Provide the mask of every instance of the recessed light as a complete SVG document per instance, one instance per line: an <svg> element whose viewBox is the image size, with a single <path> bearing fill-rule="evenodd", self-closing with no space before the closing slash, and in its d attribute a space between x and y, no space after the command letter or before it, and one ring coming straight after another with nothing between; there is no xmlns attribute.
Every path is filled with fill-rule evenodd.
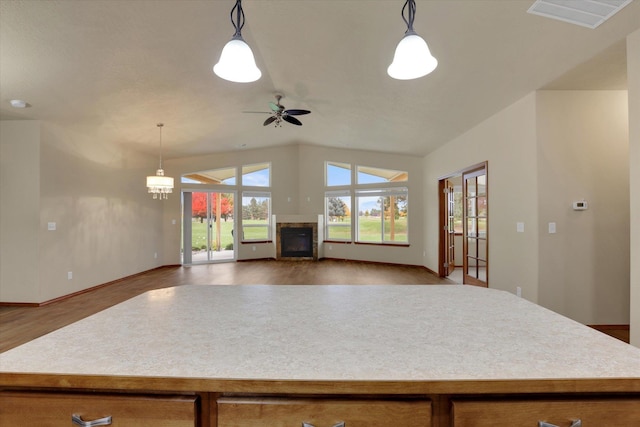
<svg viewBox="0 0 640 427"><path fill-rule="evenodd" d="M12 107L17 108L25 108L29 105L28 104L27 102L23 100L14 99L9 101Z"/></svg>

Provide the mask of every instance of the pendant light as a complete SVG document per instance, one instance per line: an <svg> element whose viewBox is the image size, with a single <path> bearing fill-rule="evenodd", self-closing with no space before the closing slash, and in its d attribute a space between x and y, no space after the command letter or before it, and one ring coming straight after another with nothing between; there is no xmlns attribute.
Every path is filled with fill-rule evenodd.
<svg viewBox="0 0 640 427"><path fill-rule="evenodd" d="M241 32L245 22L244 13L242 7L241 0L236 0L236 4L231 11L231 21L235 29L235 33L230 41L224 46L218 63L214 65L213 69L214 73L223 79L234 82L243 83L252 82L258 80L261 76L261 72L256 65L253 53L251 49L242 37Z"/></svg>
<svg viewBox="0 0 640 427"><path fill-rule="evenodd" d="M402 17L407 25L407 29L403 38L399 43L396 48L392 64L388 68L387 72L393 79L406 80L415 79L427 75L436 68L438 63L436 58L432 56L425 40L414 31L413 26L416 8L415 0L406 0L405 4L402 10ZM407 12L407 16L405 18L405 12Z"/></svg>
<svg viewBox="0 0 640 427"><path fill-rule="evenodd" d="M164 176L164 171L162 167L162 130L163 124L158 122L157 126L160 131L160 155L159 168L156 172L156 175L151 176L147 176L146 181L149 193L153 194L153 199L167 199L169 193L171 193L174 186L174 179L171 177Z"/></svg>

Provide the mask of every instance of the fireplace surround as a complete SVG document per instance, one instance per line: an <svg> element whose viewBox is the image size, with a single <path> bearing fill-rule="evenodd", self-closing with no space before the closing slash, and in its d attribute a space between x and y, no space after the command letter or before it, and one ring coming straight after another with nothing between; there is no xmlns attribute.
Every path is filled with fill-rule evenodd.
<svg viewBox="0 0 640 427"><path fill-rule="evenodd" d="M276 259L281 260L318 260L318 226L317 222L280 222L276 224Z"/></svg>

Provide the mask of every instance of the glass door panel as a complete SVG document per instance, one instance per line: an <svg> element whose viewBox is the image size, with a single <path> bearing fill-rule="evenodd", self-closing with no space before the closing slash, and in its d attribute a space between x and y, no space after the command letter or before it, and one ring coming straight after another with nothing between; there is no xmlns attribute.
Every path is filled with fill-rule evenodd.
<svg viewBox="0 0 640 427"><path fill-rule="evenodd" d="M488 250L487 237L488 201L487 194L486 165L480 168L463 173L464 214L465 219L464 238L464 275L463 282L480 286L488 286Z"/></svg>
<svg viewBox="0 0 640 427"><path fill-rule="evenodd" d="M183 263L192 264L235 260L235 239L233 233L235 227L234 204L235 194L231 192L227 193L217 192L197 192L185 192L184 197L183 213L184 217L183 224Z"/></svg>

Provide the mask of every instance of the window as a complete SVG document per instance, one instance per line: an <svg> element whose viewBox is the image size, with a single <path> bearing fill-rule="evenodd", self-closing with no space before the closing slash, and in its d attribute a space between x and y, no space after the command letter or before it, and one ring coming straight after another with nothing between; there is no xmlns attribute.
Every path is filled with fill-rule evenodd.
<svg viewBox="0 0 640 427"><path fill-rule="evenodd" d="M243 233L241 237L241 241L264 241L271 240L271 206L270 202L271 198L271 194L267 192L242 192L242 229Z"/></svg>
<svg viewBox="0 0 640 427"><path fill-rule="evenodd" d="M325 240L330 241L342 241L377 244L408 244L408 187L400 187L395 183L408 182L408 172L356 165L356 184L351 185L351 174L352 168L350 164L331 162L326 162L325 223ZM342 189L329 189L338 186L347 187Z"/></svg>
<svg viewBox="0 0 640 427"><path fill-rule="evenodd" d="M236 168L231 168L217 169L198 172L194 172L186 174L181 177L181 183L194 184L211 184L232 185L236 185Z"/></svg>
<svg viewBox="0 0 640 427"><path fill-rule="evenodd" d="M386 183L393 182L406 182L408 179L408 174L407 172L363 166L357 166L357 183L360 184Z"/></svg>
<svg viewBox="0 0 640 427"><path fill-rule="evenodd" d="M270 187L270 163L262 163L264 164L248 165L242 167L242 185L245 186L266 187Z"/></svg>
<svg viewBox="0 0 640 427"><path fill-rule="evenodd" d="M326 186L343 186L351 184L351 165L349 164L333 162L326 162Z"/></svg>
<svg viewBox="0 0 640 427"><path fill-rule="evenodd" d="M356 190L356 201L358 208L357 242L366 243L408 243L408 188L401 188L395 188L368 190Z"/></svg>
<svg viewBox="0 0 640 427"><path fill-rule="evenodd" d="M325 196L326 237L328 240L341 241L351 241L352 236L351 217L351 201L350 190L344 191L327 192Z"/></svg>

